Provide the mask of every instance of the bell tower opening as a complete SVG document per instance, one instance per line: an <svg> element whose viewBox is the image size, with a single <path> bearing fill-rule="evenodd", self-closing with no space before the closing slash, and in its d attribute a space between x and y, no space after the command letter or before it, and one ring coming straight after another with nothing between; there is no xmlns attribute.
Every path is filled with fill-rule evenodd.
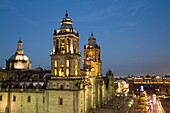
<svg viewBox="0 0 170 113"><path fill-rule="evenodd" d="M59 72L59 76L64 76L64 65L60 65Z"/></svg>

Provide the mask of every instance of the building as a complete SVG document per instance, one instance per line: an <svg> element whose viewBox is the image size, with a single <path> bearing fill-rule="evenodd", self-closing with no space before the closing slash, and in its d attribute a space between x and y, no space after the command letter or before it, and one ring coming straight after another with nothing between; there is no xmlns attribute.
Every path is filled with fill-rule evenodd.
<svg viewBox="0 0 170 113"><path fill-rule="evenodd" d="M159 95L170 95L170 77L166 75L164 76L151 76L147 75L145 76L136 76L128 77L129 87L129 91L131 94L140 95L141 90L142 91L146 91L147 94L152 95L154 94Z"/></svg>
<svg viewBox="0 0 170 113"><path fill-rule="evenodd" d="M23 52L22 47L23 44L21 40L19 40L17 44L17 49L14 55L13 55L7 60L6 61L6 69L9 70L27 70L31 69L31 62L28 57L24 54L24 50Z"/></svg>
<svg viewBox="0 0 170 113"><path fill-rule="evenodd" d="M115 91L117 96L127 96L129 91L129 85L126 81L122 80L118 80L113 83L115 83L116 91Z"/></svg>
<svg viewBox="0 0 170 113"><path fill-rule="evenodd" d="M38 73L31 74L29 70L27 74L20 73L20 74L11 75L13 79L0 81L0 106L0 113L47 113L94 113L97 108L102 106L112 99L114 94L113 80L114 76L110 69L105 78L102 75L102 63L100 59L100 47L96 43L96 39L92 34L89 40L88 45L85 45L84 52L83 69L80 69L80 61L81 55L79 52L79 33L73 29L72 20L68 15L67 11L65 15L61 22L61 26L59 30L54 30L53 37L53 50L51 54L51 73L47 73L44 75L39 76Z"/></svg>

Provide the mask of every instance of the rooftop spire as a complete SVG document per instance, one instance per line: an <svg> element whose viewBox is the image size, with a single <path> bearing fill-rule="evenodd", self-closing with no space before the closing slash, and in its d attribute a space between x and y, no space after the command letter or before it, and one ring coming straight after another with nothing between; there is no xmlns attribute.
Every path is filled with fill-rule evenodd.
<svg viewBox="0 0 170 113"><path fill-rule="evenodd" d="M68 11L66 9L66 13L65 16L68 17Z"/></svg>
<svg viewBox="0 0 170 113"><path fill-rule="evenodd" d="M21 38L20 36L19 39L18 43L22 43Z"/></svg>
<svg viewBox="0 0 170 113"><path fill-rule="evenodd" d="M93 37L93 32L91 32L91 37Z"/></svg>

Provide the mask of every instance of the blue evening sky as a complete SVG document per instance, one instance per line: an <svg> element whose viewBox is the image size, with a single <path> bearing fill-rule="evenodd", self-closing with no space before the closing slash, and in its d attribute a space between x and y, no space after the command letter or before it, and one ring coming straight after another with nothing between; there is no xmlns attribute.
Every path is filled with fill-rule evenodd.
<svg viewBox="0 0 170 113"><path fill-rule="evenodd" d="M74 29L80 33L80 50L83 60L83 46L88 43L89 32L93 32L95 37L97 38L97 42L101 47L101 53L103 69L103 74L106 74L107 69L111 69L115 75L127 75L166 74L170 74L170 0L0 0L0 67L5 67L5 60L14 54L17 48L17 43L20 36L23 42L23 49L25 53L32 61L32 67L36 69L39 65L44 68L49 69L50 64L50 57L49 55L52 50L53 41L52 40L52 34L54 29L60 29L60 20L64 17L66 9L67 11L68 9L69 17L73 19L73 23Z"/></svg>

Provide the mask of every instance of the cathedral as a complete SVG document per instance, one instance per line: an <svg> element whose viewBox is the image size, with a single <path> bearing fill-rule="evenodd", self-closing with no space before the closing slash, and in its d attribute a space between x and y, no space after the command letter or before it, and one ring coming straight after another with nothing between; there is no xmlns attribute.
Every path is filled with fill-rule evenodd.
<svg viewBox="0 0 170 113"><path fill-rule="evenodd" d="M88 40L88 44L84 46L84 57L82 69L80 69L80 62L81 55L79 51L79 33L73 28L72 19L69 17L67 11L64 18L61 21L61 26L59 30L54 29L53 36L53 49L50 54L51 60L51 73L46 73L42 74L34 72L34 73L30 70L31 62L24 54L22 48L22 44L21 39L18 43L18 48L16 52L10 59L6 61L7 66L7 70L14 70L19 69L20 73L11 73L7 80L0 78L0 113L95 113L96 109L102 106L112 99L114 95L114 90L113 81L114 77L112 72L110 71L107 72L105 78L102 74L102 62L100 58L100 46L96 43L96 39L92 33ZM21 56L20 58L17 56Z"/></svg>

